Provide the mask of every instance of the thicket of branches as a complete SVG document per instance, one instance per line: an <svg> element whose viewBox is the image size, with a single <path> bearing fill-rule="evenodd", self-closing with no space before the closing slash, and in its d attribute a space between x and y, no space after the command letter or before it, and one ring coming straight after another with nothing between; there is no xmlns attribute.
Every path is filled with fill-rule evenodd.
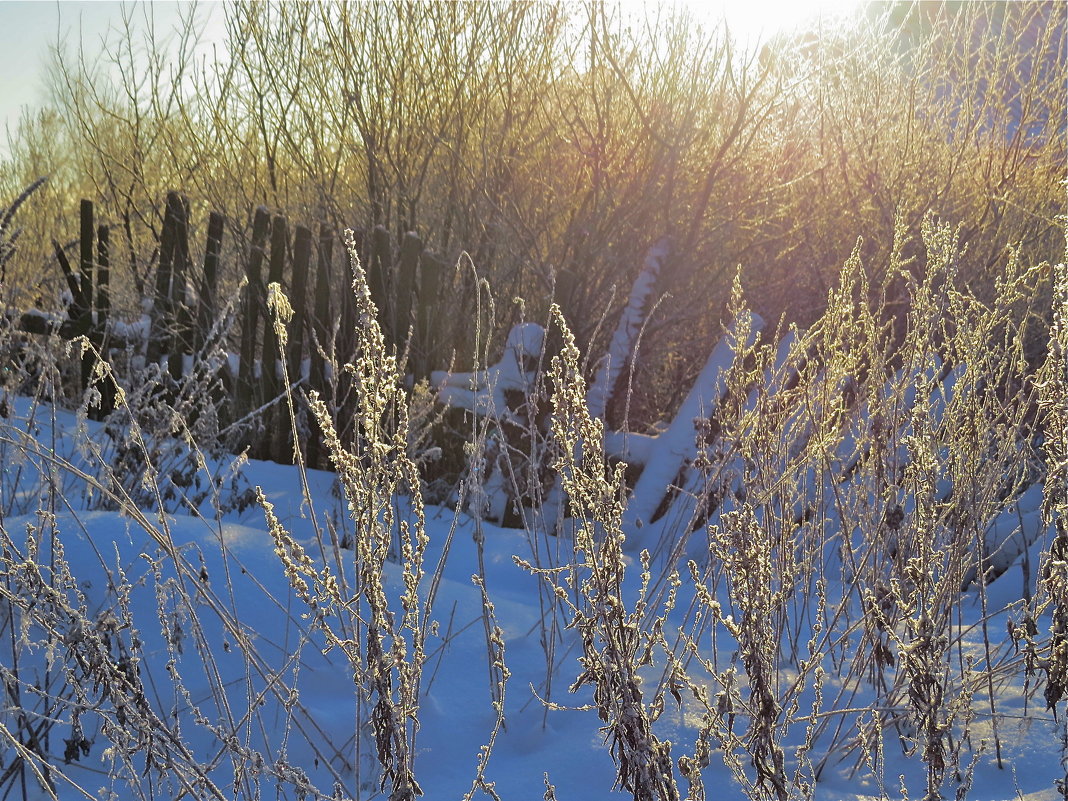
<svg viewBox="0 0 1068 801"><path fill-rule="evenodd" d="M172 34L134 24L151 7L134 7L102 48L63 42L52 58L53 102L21 122L0 178L9 198L46 173L50 183L23 209L24 246L7 273L22 303L53 298L61 280L49 267L51 238L68 229L78 197L90 197L122 233L127 307L133 310L153 269L166 189L181 189L193 199L198 224L208 207L225 212L232 228L229 279L236 282L253 209L263 203L296 219L327 219L337 228L383 225L397 234L413 229L447 259L466 251L500 297L520 296L539 306L558 301L580 343L599 353L607 332L598 322L624 301L638 258L650 242L670 234L676 247L661 276L662 300L643 337L631 418L649 422L678 402L719 331L719 318L737 268L757 311L769 319L816 320L841 266L860 238L872 305L902 319L908 279L884 269L898 225L915 238L929 211L962 225L962 276L981 294L991 292L1012 244L1026 264L1057 260L1064 244L1056 217L1063 212L1065 9L1061 3L875 4L850 24L781 36L756 52L738 44L727 29L666 10L632 18L610 4L530 3L235 3L225 7L226 45L212 58L192 57L199 32L195 8ZM1043 337L1036 337L1032 357L1040 359Z"/></svg>

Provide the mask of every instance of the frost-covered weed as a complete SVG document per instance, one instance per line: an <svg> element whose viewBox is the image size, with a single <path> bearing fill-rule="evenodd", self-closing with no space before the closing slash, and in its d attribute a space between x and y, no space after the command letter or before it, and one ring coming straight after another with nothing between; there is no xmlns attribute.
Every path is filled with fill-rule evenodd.
<svg viewBox="0 0 1068 801"><path fill-rule="evenodd" d="M616 764L619 786L633 794L634 801L676 801L680 798L671 757L671 744L655 736L653 723L664 702L662 690L646 701L638 669L651 661L653 648L661 644L657 630L643 630L641 623L647 611L646 595L650 577L648 552L642 552L642 587L629 610L623 591L624 570L622 516L623 467L610 468L605 462L603 421L591 416L586 405L586 386L579 367L579 351L559 309L554 306L554 318L564 337L563 351L552 360L553 411L552 430L561 452L557 465L573 519L573 562L558 569L538 568L517 557L517 563L546 580L567 607L571 626L577 630L582 643L581 672L569 689L574 693L587 684L593 687L593 703L604 726L605 740ZM660 614L670 614L673 601L669 597Z"/></svg>
<svg viewBox="0 0 1068 801"><path fill-rule="evenodd" d="M353 554L335 552L317 566L282 526L265 497L260 497L277 550L292 584L332 648L341 649L351 667L358 691L371 708L367 714L377 757L382 769L382 787L390 785L390 798L407 801L423 794L414 773L415 743L428 621L427 603L419 594L424 575L423 554L427 545L419 472L409 453L408 405L395 355L388 353L351 232L347 240L358 316L353 362L343 368L351 374L355 404L353 442L342 444L328 409L315 392L308 393L312 415L323 431L326 448L342 486L354 526ZM271 285L269 303L274 307L276 331L284 347L287 303L279 287ZM390 597L388 561L400 566L404 589L397 598Z"/></svg>

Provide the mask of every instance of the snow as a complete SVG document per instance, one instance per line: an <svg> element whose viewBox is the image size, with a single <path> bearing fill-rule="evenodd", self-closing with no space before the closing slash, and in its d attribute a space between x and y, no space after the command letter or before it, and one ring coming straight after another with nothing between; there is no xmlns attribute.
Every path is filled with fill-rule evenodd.
<svg viewBox="0 0 1068 801"><path fill-rule="evenodd" d="M113 336L125 341L136 342L146 342L151 328L151 318L149 314L142 314L135 322L127 322L113 318L109 324L109 330Z"/></svg>
<svg viewBox="0 0 1068 801"><path fill-rule="evenodd" d="M217 515L210 504L135 515L99 509L70 468L93 474L92 462L78 445L79 430L95 442L105 442L102 425L16 397L11 418L0 421L2 529L24 550L27 532L38 532L46 548L50 523L36 511L48 507L52 477L62 480L54 527L91 617L100 620L109 612L127 621L109 588L121 574L131 583L128 622L144 643L140 673L156 712L178 730L198 760L207 765L219 752L219 734L196 720L190 702L208 719L231 720L243 746L261 752L270 764L299 766L328 797L335 780L343 786L345 797L373 798L379 773L367 749L370 733L359 721L351 668L338 650L326 652L291 591L259 507ZM590 687L572 695L565 690L580 672L578 632L551 628L543 582L516 565L513 556L540 564L566 563L572 547L562 539L496 527L440 506L427 510L428 571L441 564L441 583L430 615L439 628L430 638L421 699L415 771L428 799L458 799L471 789L479 753L494 724L481 595L470 577L480 569L476 531L482 532L485 584L503 633L509 677L505 703L506 728L498 737L485 775L505 801L540 799L546 772L560 801L607 801L631 796L613 788L615 773L595 710L548 710L535 696L578 708L592 701ZM1051 801L1060 796L1063 727L1044 709L1034 678L1026 686L1017 660L1003 653L1007 666L996 694L1005 768L998 769L988 742L976 768L968 799ZM321 552L315 528L351 532L345 507L330 473L308 470L311 504L303 497L296 468L251 460L239 469L249 485L261 487L283 523L316 560ZM986 591L987 624L992 632L1005 632L1008 606L1018 605L1025 580L1033 587L1042 550L1049 544L1040 527L1036 490L1030 490L991 527L1027 526L1030 543ZM62 755L69 725L56 725L51 741L55 764L93 797L112 789L120 799L135 795L106 773L114 768L91 713L84 717L89 755L63 768ZM718 376L729 363L729 352L716 350L681 419L680 430L647 444L647 464L677 463L688 456L681 427L715 403ZM830 759L815 789L816 801L880 799L879 781L853 756L843 763ZM885 737L884 787L889 797L922 797L924 776L919 759L906 759L893 731ZM698 721L690 705L677 706L670 698L655 731L672 742L674 758L691 751ZM744 798L715 749L703 777L711 797L731 801ZM523 379L521 356L541 349L533 328L524 330L497 376L506 382ZM983 611L978 592L968 594L960 625L976 648ZM993 734L984 699L976 697L973 745ZM21 678L44 671L46 650L22 650ZM211 771L220 788L233 792L234 768L225 758ZM389 564L386 589L396 598L404 590L400 569ZM704 657L729 665L731 652L713 653L710 639L698 638ZM180 788L166 777L153 788L157 798L176 797ZM623 600L636 598L639 570L628 569ZM788 760L805 732L795 724L785 742ZM851 707L864 706L866 689L846 688ZM647 688L656 686L663 665L643 668ZM63 800L85 797L61 780L57 792ZM169 670L182 675L188 695L175 694ZM687 610L693 595L684 584L676 609ZM493 392L467 389L467 400L493 399ZM546 647L552 642L555 671L546 671ZM11 705L0 712L0 722L13 728ZM651 510L642 505L629 520L647 519ZM207 469L222 474L231 464L214 462ZM841 689L830 676L825 699ZM356 733L363 738L365 754L356 755ZM252 659L237 645L247 639ZM130 644L131 629L116 634Z"/></svg>

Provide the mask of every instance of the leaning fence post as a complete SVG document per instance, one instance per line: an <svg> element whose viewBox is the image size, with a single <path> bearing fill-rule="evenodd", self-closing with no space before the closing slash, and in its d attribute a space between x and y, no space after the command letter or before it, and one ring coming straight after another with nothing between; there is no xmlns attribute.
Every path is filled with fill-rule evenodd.
<svg viewBox="0 0 1068 801"><path fill-rule="evenodd" d="M726 389L726 377L739 354L752 346L763 327L763 319L754 313L747 313L747 321L735 320L714 349L667 430L659 435L660 444L652 453L636 483L622 521L628 537L638 545L654 542L657 536L651 532L650 526L659 516L662 502L681 472L697 454L695 421L712 415ZM735 339L739 329L745 332L745 339L739 342Z"/></svg>
<svg viewBox="0 0 1068 801"><path fill-rule="evenodd" d="M609 404L615 395L635 353L641 329L649 313L654 291L662 268L670 253L670 242L664 237L648 249L642 269L633 285L628 303L620 317L608 350L598 363L594 379L589 386L586 399L591 416L606 419Z"/></svg>

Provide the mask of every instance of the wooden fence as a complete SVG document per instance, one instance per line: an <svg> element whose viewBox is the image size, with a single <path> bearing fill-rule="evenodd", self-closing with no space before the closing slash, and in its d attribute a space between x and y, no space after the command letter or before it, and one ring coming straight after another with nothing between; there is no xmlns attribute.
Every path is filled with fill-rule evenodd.
<svg viewBox="0 0 1068 801"><path fill-rule="evenodd" d="M344 434L353 422L345 374L327 366L352 361L358 319L344 249L332 227L295 225L261 207L255 211L248 248L238 255L246 280L230 341L239 351L221 370L226 396L222 405L231 421L257 420L259 434L245 441L251 456L286 463L292 460L293 446L283 383L282 359L292 381L321 394L336 411L335 426ZM25 332L87 338L101 354L117 348L136 349L177 383L221 331L220 277L226 221L220 213L209 214L203 264L195 266L189 253L189 201L174 191L167 198L149 315L138 339L112 320L110 228L95 223L93 203L82 200L77 267L57 243L54 251L72 298L63 321L36 314L24 314L18 323ZM719 518L742 502L745 465L736 448L709 423L704 448L722 459L713 476L700 463L696 426L715 417L727 393L727 377L739 354L751 346L763 322L754 314L713 349L705 366L666 430L655 436L607 430L605 452L640 469L622 522L633 547L673 548L673 537ZM472 290L411 232L396 245L383 227L367 233L356 232L356 245L388 345L409 355L409 371L418 379L451 362L452 352L463 348L464 316L446 312ZM541 327L529 322L513 328L500 363L472 373L433 376L442 402L492 419L505 438L511 426L522 433L528 416L511 407L531 409L547 334ZM636 346L669 245L665 240L652 246L606 353L599 364L585 400L591 413L603 419ZM847 488L873 441L868 410L849 407L842 438L827 455L826 474L809 478L811 497L798 496L793 512L799 525L821 499L836 497ZM950 397L960 365L943 365L936 374L917 373L893 378L879 397L920 398L936 428ZM1041 532L1024 528L1016 507L1008 507L982 530L992 569L1004 570ZM503 522L508 509L524 506L506 462L487 447L483 494L491 502L478 512ZM794 345L792 335L780 342L774 366L738 400L746 411L755 408L761 392L774 394L798 378L787 357ZM283 353L267 308L267 285L282 285L294 309ZM87 353L80 364L83 390L95 381L102 401L92 414L103 419L116 403L113 384L97 378L94 354ZM784 460L806 445L811 430L801 414L784 431ZM300 445L310 467L325 467L325 455L313 425ZM558 481L541 504L547 522L565 509ZM900 471L912 416L903 414L895 436ZM943 478L936 490L947 498L954 488ZM1012 503L1037 503L1035 490ZM874 508L887 501L874 496L866 501ZM909 511L907 495L899 503Z"/></svg>
<svg viewBox="0 0 1068 801"><path fill-rule="evenodd" d="M240 299L232 345L237 347L236 371L227 362L222 377L227 394L224 405L230 421L260 416L266 436L247 441L251 456L285 463L292 461L292 445L280 366L284 357L290 379L334 402L343 403L327 359L342 363L353 354L357 319L347 254L338 232L323 222L314 230L261 207L255 211L247 250L239 255L247 281ZM116 349L131 348L143 353L148 364L161 364L175 381L181 380L196 356L210 347L223 310L219 291L226 220L218 211L209 213L203 262L194 265L190 247L190 204L179 192L167 195L147 328L142 341L114 322L110 289L112 282L109 227L96 222L93 202L81 201L77 265L57 242L54 251L72 297L63 321L34 312L22 314L17 327L33 335L55 333L68 340L83 335L105 356ZM409 371L417 378L428 377L433 368L447 364L461 332L454 317L445 316L442 295L454 289L454 273L446 262L425 248L416 233L407 233L396 247L388 231L380 227L368 232L355 231L356 243L388 345L409 353ZM282 354L267 306L267 285L281 284L295 312L288 328L288 345ZM83 390L95 381L102 402L89 412L96 419L104 419L115 407L114 383L94 378L95 354L85 353L80 369ZM323 457L316 436L303 443L309 465L322 465ZM337 422L341 431L349 426L343 409Z"/></svg>

